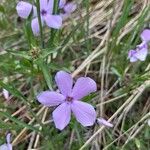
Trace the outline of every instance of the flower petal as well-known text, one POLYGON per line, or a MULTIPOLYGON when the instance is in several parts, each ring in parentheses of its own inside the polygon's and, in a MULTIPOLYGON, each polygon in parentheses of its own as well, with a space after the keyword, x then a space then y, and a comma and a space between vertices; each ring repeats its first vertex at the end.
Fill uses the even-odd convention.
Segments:
POLYGON ((55 80, 59 89, 62 94, 66 96, 70 96, 70 95, 72 91, 73 80, 70 74, 64 71, 61 71, 57 72, 57 73, 55 77, 55 80))
POLYGON ((76 82, 73 89, 72 95, 75 100, 79 100, 93 92, 95 92, 97 89, 96 82, 92 79, 88 77, 80 77, 76 82))
POLYGON ((62 104, 56 108, 53 112, 53 118, 56 128, 60 129, 61 130, 62 130, 69 124, 71 116, 71 109, 69 104, 65 103, 62 104))
POLYGON ((136 62, 138 60, 135 55, 137 53, 136 50, 130 50, 128 53, 128 57, 130 60, 130 62, 136 62))
POLYGON ((52 28, 57 29, 61 28, 62 24, 62 17, 59 15, 48 15, 44 16, 44 19, 47 25, 52 28))
POLYGON ((67 13, 72 13, 73 12, 77 9, 77 5, 73 2, 69 2, 71 3, 67 3, 64 7, 64 11, 67 13))
POLYGON ((4 144, 0 146, 0 150, 9 150, 8 147, 8 145, 6 144, 4 144))
POLYGON ((30 14, 33 6, 29 3, 22 1, 21 1, 17 4, 16 8, 18 15, 23 18, 28 18, 28 17, 30 14))
POLYGON ((9 145, 11 141, 11 134, 9 132, 6 137, 6 140, 9 145))
POLYGON ((146 42, 150 41, 150 29, 145 29, 141 34, 141 39, 146 42))
POLYGON ((34 18, 37 17, 37 7, 33 6, 33 16, 34 18))
POLYGON ((96 118, 96 114, 95 110, 93 106, 87 103, 79 101, 74 101, 71 105, 71 109, 73 112, 78 122, 79 122, 84 126, 92 126, 95 122, 96 118))
POLYGON ((6 137, 7 143, 7 144, 8 149, 6 150, 12 150, 11 138, 11 134, 9 132, 6 137))
POLYGON ((66 0, 60 0, 59 3, 59 7, 60 9, 64 8, 65 4, 66 4, 66 0))
POLYGON ((147 42, 143 41, 141 44, 137 45, 137 49, 141 49, 145 48, 148 49, 148 45, 147 42))
POLYGON ((9 100, 9 92, 5 89, 3 89, 3 92, 2 92, 5 99, 8 100, 9 100))
POLYGON ((145 61, 146 58, 148 53, 148 49, 146 48, 142 48, 140 51, 139 49, 135 55, 135 57, 141 61, 145 61))
MULTIPOLYGON (((34 35, 37 36, 38 36, 40 31, 38 19, 37 17, 33 19, 31 23, 32 30, 34 35)), ((43 26, 43 20, 41 18, 42 24, 43 26)))
POLYGON ((148 53, 148 46, 146 42, 144 40, 141 44, 137 45, 136 52, 134 55, 134 57, 135 57, 140 60, 143 61, 145 61, 146 58, 148 53))
POLYGON ((7 144, 8 149, 6 150, 12 150, 12 144, 7 144))
POLYGON ((55 0, 49 0, 48 5, 48 10, 49 14, 52 14, 53 13, 54 1, 55 0))
POLYGON ((9 132, 6 137, 7 145, 6 143, 0 146, 0 150, 12 150, 12 144, 10 144, 10 138, 11 134, 9 132))
POLYGON ((41 93, 37 96, 37 100, 42 104, 45 106, 56 106, 64 102, 65 98, 62 94, 52 91, 45 91, 41 93))
POLYGON ((40 0, 40 10, 42 10, 45 9, 43 10, 47 9, 48 4, 48 0, 40 0))
POLYGON ((103 125, 109 127, 113 127, 113 124, 112 124, 103 118, 97 118, 97 122, 99 125, 103 125))

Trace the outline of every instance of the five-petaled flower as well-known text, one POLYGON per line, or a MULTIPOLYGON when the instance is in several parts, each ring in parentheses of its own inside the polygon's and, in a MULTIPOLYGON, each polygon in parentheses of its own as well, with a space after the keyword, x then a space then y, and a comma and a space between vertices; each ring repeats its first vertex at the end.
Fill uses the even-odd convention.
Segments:
POLYGON ((60 71, 55 75, 55 80, 59 89, 61 93, 60 93, 53 91, 45 91, 40 93, 37 97, 38 101, 44 105, 45 106, 55 106, 59 105, 53 112, 53 120, 57 129, 63 130, 69 123, 71 118, 71 111, 72 111, 76 118, 78 122, 79 122, 84 126, 91 126, 95 123, 96 117, 96 112, 93 106, 85 102, 81 102, 80 100, 84 97, 91 93, 96 91, 98 89, 94 80, 88 77, 81 77, 78 79, 73 88, 73 80, 70 74, 66 72, 62 71, 60 71))
POLYGON ((6 137, 6 141, 8 142, 0 146, 0 150, 12 150, 12 144, 10 142, 10 138, 11 134, 9 132, 6 137))
MULTIPOLYGON (((61 15, 56 15, 52 14, 53 12, 53 10, 54 0, 40 0, 40 14, 42 26, 43 26, 45 22, 47 26, 53 28, 57 29, 61 28, 62 24, 62 19, 61 15)), ((33 11, 33 19, 31 23, 32 30, 35 36, 39 35, 40 30, 39 23, 37 15, 37 8, 33 5, 27 2, 21 1, 17 4, 16 9, 19 16, 25 19, 28 18, 32 11, 33 11)))
POLYGON ((77 6, 75 2, 66 2, 66 0, 60 0, 59 3, 59 7, 62 11, 63 9, 63 13, 59 14, 62 16, 63 20, 67 19, 70 15, 72 13, 76 10, 77 6))
POLYGON ((130 62, 135 62, 139 60, 141 61, 145 61, 146 58, 148 53, 148 43, 150 40, 150 31, 149 29, 145 29, 141 34, 142 43, 139 45, 138 44, 135 50, 130 50, 128 53, 128 57, 130 60, 130 62))

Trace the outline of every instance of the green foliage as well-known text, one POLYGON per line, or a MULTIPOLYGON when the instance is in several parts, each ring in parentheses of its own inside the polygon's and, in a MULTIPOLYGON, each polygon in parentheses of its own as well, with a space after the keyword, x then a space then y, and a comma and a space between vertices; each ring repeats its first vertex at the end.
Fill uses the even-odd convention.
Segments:
MULTIPOLYGON (((115 3, 113 2, 104 9, 104 7, 97 8, 100 1, 92 2, 89 0, 81 1, 77 10, 77 15, 73 14, 66 22, 64 21, 65 26, 59 30, 43 28, 40 26, 41 30, 40 37, 34 37, 31 28, 31 23, 32 15, 25 20, 18 18, 15 8, 16 6, 16 1, 8 1, 4 0, 0 5, 0 86, 1 90, 6 89, 12 97, 9 103, 5 100, 1 91, 0 100, 0 144, 5 143, 5 135, 9 130, 13 134, 12 139, 15 139, 24 128, 27 129, 25 136, 31 134, 25 141, 21 136, 19 143, 13 147, 18 150, 27 149, 32 133, 41 135, 37 146, 42 150, 56 150, 60 149, 77 150, 87 141, 100 126, 98 125, 88 128, 82 127, 73 117, 68 127, 63 131, 58 131, 55 127, 53 122, 45 124, 42 120, 45 109, 40 113, 41 105, 36 101, 36 96, 39 91, 57 89, 54 80, 54 76, 59 69, 71 72, 75 71, 87 57, 90 57, 103 39, 107 29, 111 31, 109 37, 102 45, 95 54, 96 55, 106 46, 107 50, 86 65, 86 69, 79 72, 75 79, 79 76, 83 76, 87 73, 97 81, 98 91, 84 98, 83 101, 88 102, 96 106, 101 103, 101 79, 103 74, 101 70, 102 68, 103 60, 106 60, 104 68, 106 76, 103 92, 105 94, 109 89, 114 88, 107 95, 103 97, 105 101, 118 97, 123 94, 127 94, 127 96, 104 105, 104 117, 107 118, 113 115, 127 100, 131 96, 133 91, 138 88, 150 79, 149 68, 149 55, 145 62, 139 62, 131 64, 127 58, 127 54, 129 50, 135 48, 136 45, 140 43, 140 32, 149 25, 149 6, 146 6, 141 12, 135 21, 135 26, 130 26, 126 29, 126 25, 136 17, 134 15, 139 13, 136 6, 137 1, 125 0, 120 14, 117 19, 114 27, 109 26, 110 17, 109 12, 114 7, 115 3), (102 12, 100 17, 107 15, 101 22, 95 23, 100 18, 94 18, 98 11, 102 12), (27 108, 14 116, 12 114, 24 106, 27 108), (119 37, 124 30, 129 30, 120 40, 119 37), (119 82, 113 87, 115 80, 119 82), (28 123, 33 119, 33 123, 28 123), (4 82, 5 77, 8 81, 4 82), (4 119, 8 119, 7 123, 4 119), (135 13, 131 14, 133 10, 135 13), (97 34, 100 30, 101 32, 97 34)), ((108 150, 134 150, 150 150, 149 138, 150 134, 150 129, 147 124, 143 121, 144 126, 137 136, 124 145, 129 136, 128 132, 122 138, 120 134, 125 132, 137 123, 149 110, 149 104, 147 104, 149 93, 149 87, 146 87, 139 100, 127 114, 125 121, 121 121, 115 130, 111 129, 105 129, 102 135, 104 139, 96 138, 93 144, 87 146, 85 149, 90 149, 97 142, 98 146, 105 147, 112 143, 108 150), (120 138, 118 141, 114 142, 119 136, 120 138)), ((50 119, 53 108, 49 108, 46 117, 46 121, 50 119)), ((116 125, 123 111, 116 116, 113 122, 116 125)), ((55 3, 54 14, 58 14, 57 1, 55 3)), ((98 117, 100 111, 98 106, 97 111, 98 117)), ((39 0, 36 3, 39 10, 39 0)), ((105 6, 106 1, 100 5, 105 6)), ((41 19, 39 13, 37 18, 41 19)), ((125 108, 129 107, 129 102, 125 108)))

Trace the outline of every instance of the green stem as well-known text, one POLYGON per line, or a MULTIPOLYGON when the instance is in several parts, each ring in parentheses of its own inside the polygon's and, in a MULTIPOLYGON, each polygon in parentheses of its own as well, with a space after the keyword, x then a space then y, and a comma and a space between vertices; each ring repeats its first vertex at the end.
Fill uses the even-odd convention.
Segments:
MULTIPOLYGON (((54 45, 55 38, 57 34, 57 30, 55 29, 51 29, 51 35, 50 46, 53 47, 54 45)), ((54 1, 53 14, 57 14, 59 10, 58 11, 59 0, 56 0, 54 1)))
POLYGON ((89 39, 90 40, 87 39, 89 35, 89 13, 90 1, 88 0, 84 3, 86 3, 86 16, 87 14, 86 19, 86 26, 85 39, 87 46, 88 54, 90 52, 91 46, 91 40, 89 39))
POLYGON ((40 4, 39 0, 36 0, 37 11, 38 19, 40 30, 41 46, 43 49, 44 47, 44 45, 43 32, 41 19, 40 8, 40 4))
POLYGON ((47 65, 41 58, 38 62, 38 64, 41 69, 46 82, 49 89, 52 90, 53 90, 52 85, 52 79, 51 75, 50 75, 48 70, 49 70, 47 65))

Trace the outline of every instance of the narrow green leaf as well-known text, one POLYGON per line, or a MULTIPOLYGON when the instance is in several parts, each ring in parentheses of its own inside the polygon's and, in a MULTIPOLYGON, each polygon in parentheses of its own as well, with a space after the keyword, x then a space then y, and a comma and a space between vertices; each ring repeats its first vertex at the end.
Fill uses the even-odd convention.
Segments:
POLYGON ((37 61, 37 62, 40 67, 40 69, 41 69, 46 82, 48 87, 49 87, 50 90, 52 90, 52 83, 51 85, 52 81, 52 78, 50 74, 49 73, 47 64, 41 59, 37 61))
POLYGON ((38 132, 40 132, 40 130, 36 128, 31 125, 29 125, 21 121, 14 117, 13 117, 9 114, 5 112, 0 111, 0 114, 5 117, 9 119, 14 122, 23 127, 27 127, 25 128, 38 132))
POLYGON ((5 13, 5 10, 3 6, 1 4, 0 6, 0 12, 5 13))
POLYGON ((31 60, 31 56, 28 55, 27 51, 21 51, 9 50, 5 50, 9 53, 10 53, 15 56, 21 57, 26 59, 31 60))

